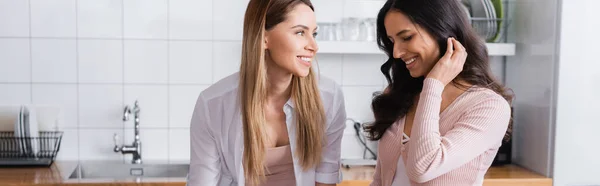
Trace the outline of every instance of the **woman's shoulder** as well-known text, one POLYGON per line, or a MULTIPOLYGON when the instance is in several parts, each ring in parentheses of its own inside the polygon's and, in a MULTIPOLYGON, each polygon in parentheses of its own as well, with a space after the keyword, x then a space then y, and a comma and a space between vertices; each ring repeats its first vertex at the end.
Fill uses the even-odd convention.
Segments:
MULTIPOLYGON (((340 102, 344 100, 341 86, 333 80, 325 76, 321 75, 317 77, 317 80, 318 86, 322 101, 324 106, 331 105, 336 105, 340 102)), ((324 109, 328 110, 327 108, 324 109)))
POLYGON ((220 127, 222 123, 229 123, 223 120, 234 118, 232 116, 236 113, 235 110, 237 105, 236 100, 237 102, 238 88, 238 73, 234 73, 218 81, 207 88, 200 92, 195 105, 195 110, 199 109, 202 110, 204 115, 201 117, 210 122, 207 124, 211 127, 220 127))
POLYGON ((482 87, 474 86, 465 92, 463 96, 462 102, 464 103, 460 105, 464 108, 478 108, 482 106, 490 106, 495 107, 499 109, 510 109, 510 106, 507 100, 503 96, 496 92, 486 87, 482 87))
POLYGON ((200 95, 205 101, 223 97, 226 96, 231 96, 230 92, 233 92, 236 94, 232 96, 238 95, 237 94, 238 87, 239 81, 239 74, 240 73, 236 72, 221 79, 208 87, 201 92, 200 95))
POLYGON ((328 77, 321 75, 319 75, 317 79, 317 81, 319 88, 320 92, 325 93, 334 94, 341 90, 341 86, 332 79, 328 77))

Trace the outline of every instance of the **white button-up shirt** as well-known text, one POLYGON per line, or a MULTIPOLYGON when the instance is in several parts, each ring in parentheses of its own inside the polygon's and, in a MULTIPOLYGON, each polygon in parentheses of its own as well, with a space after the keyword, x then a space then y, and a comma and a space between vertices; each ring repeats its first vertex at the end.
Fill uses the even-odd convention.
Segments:
MULTIPOLYGON (((199 96, 192 116, 190 133, 191 145, 191 158, 187 186, 244 186, 245 182, 242 159, 244 144, 243 139, 242 116, 238 97, 239 74, 235 73, 214 84, 202 92, 199 96)), ((297 146, 294 107, 293 102, 289 99, 283 109, 286 116, 286 122, 293 160, 296 185, 301 186, 313 186, 316 182, 329 184, 340 183, 342 178, 340 170, 341 143, 345 124, 346 117, 343 94, 340 86, 330 79, 320 76, 318 80, 321 97, 326 116, 326 126, 325 137, 321 162, 318 166, 305 170, 300 165, 295 151, 297 146)))

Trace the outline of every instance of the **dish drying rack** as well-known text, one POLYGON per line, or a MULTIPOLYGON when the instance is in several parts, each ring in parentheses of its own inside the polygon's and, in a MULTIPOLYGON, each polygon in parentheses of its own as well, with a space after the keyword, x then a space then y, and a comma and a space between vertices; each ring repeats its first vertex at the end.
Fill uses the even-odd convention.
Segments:
MULTIPOLYGON (((498 4, 494 4, 494 6, 501 6, 498 10, 501 12, 495 12, 497 15, 497 17, 486 17, 471 15, 468 17, 468 21, 475 31, 479 36, 481 38, 488 43, 503 43, 508 42, 508 37, 509 29, 512 23, 513 12, 511 10, 516 5, 513 5, 514 1, 512 0, 497 0, 501 3, 498 4), (495 33, 487 36, 485 32, 490 32, 486 26, 485 28, 485 24, 495 24, 495 30, 490 30, 495 33)), ((468 7, 470 11, 472 7, 468 7)), ((464 2, 465 0, 460 1, 464 2)))
POLYGON ((53 163, 60 148, 63 132, 59 131, 40 131, 38 137, 14 137, 14 131, 0 131, 0 167, 32 166, 43 166, 48 167, 53 163))

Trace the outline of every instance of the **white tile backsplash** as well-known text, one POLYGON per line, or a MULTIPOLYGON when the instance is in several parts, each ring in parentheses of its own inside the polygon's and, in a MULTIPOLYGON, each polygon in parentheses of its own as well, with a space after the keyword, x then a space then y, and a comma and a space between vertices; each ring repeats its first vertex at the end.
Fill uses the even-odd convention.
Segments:
POLYGON ((343 151, 342 156, 341 154, 342 159, 362 159, 363 157, 364 149, 365 149, 363 145, 358 141, 358 139, 355 134, 344 134, 342 140, 342 147, 343 151))
POLYGON ((362 122, 368 122, 373 121, 374 117, 371 109, 371 105, 372 93, 376 91, 380 91, 383 90, 383 86, 348 86, 342 88, 344 93, 345 105, 348 118, 356 119, 362 122))
POLYGON ((213 43, 213 82, 216 82, 223 78, 236 72, 240 70, 241 54, 241 42, 231 41, 218 41, 213 43))
POLYGON ((77 1, 77 33, 78 37, 101 38, 121 38, 123 34, 123 0, 85 0, 81 1, 77 1))
POLYGON ((80 134, 78 129, 62 129, 63 135, 61 141, 61 147, 58 152, 56 159, 57 160, 75 160, 79 159, 80 142, 79 138, 80 134))
POLYGON ((189 128, 192 114, 198 97, 201 92, 209 86, 195 85, 171 85, 170 88, 169 97, 170 123, 170 128, 189 128))
POLYGON ((55 83, 77 83, 77 61, 76 40, 72 39, 32 39, 31 47, 32 55, 32 82, 55 83))
POLYGON ((315 15, 318 23, 325 22, 329 23, 340 22, 342 19, 344 14, 344 7, 340 5, 344 5, 344 0, 316 0, 312 1, 313 6, 315 9, 315 15))
POLYGON ((213 76, 213 53, 212 42, 198 41, 170 41, 169 50, 169 79, 170 83, 185 84, 211 84, 213 76))
POLYGON ((342 71, 343 73, 342 66, 343 66, 342 55, 334 54, 319 54, 316 58, 316 65, 312 68, 318 73, 333 80, 337 83, 341 85, 342 83, 342 71))
MULTIPOLYGON (((153 128, 158 128, 167 129, 169 125, 168 120, 169 109, 168 106, 168 85, 125 85, 125 94, 124 105, 128 105, 132 110, 137 99, 140 110, 140 126, 142 129, 153 128)), ((130 121, 125 122, 125 128, 134 128, 134 124, 133 122, 134 118, 133 112, 130 116, 130 121)))
POLYGON ((80 83, 123 83, 123 68, 124 64, 123 59, 123 41, 119 40, 92 40, 80 39, 78 42, 78 79, 80 83))
POLYGON ((78 129, 78 119, 79 115, 78 104, 78 89, 76 84, 33 84, 32 87, 32 103, 36 105, 41 105, 52 106, 60 108, 61 112, 58 119, 58 123, 59 129, 67 128, 68 129, 78 129))
POLYGON ((344 61, 343 66, 343 85, 362 86, 368 86, 383 85, 384 77, 380 70, 380 66, 384 63, 387 58, 382 55, 356 55, 344 55, 343 58, 344 61))
MULTIPOLYGON (((126 122, 122 121, 124 105, 132 105, 137 98, 141 109, 140 123, 144 160, 156 160, 189 161, 189 128, 191 117, 198 95, 211 84, 239 70, 241 59, 241 46, 244 12, 249 0, 20 0, 0 0, 0 79, 0 105, 34 104, 60 107, 62 111, 59 121, 61 130, 65 132, 58 160, 116 160, 131 161, 131 156, 113 152, 113 133, 120 134, 119 144, 130 144, 133 137, 133 118, 126 122)), ((379 69, 387 57, 380 55, 347 55, 318 53, 315 68, 321 75, 331 78, 343 87, 347 116, 366 123, 373 120, 370 104, 372 93, 383 89, 386 83, 379 69)), ((318 22, 339 22, 345 17, 375 17, 384 0, 313 0, 318 22)), ((362 158, 363 148, 356 139, 352 123, 347 121, 342 144, 342 159, 362 158)), ((503 64, 494 62, 492 66, 494 73, 503 76, 503 64)))
POLYGON ((114 134, 118 134, 119 138, 117 143, 122 146, 123 142, 123 129, 79 129, 79 160, 123 160, 123 156, 121 153, 117 153, 113 151, 115 145, 113 138, 114 134))
POLYGON ((123 116, 123 85, 101 85, 83 84, 79 86, 79 128, 104 129, 111 128, 109 129, 123 128, 124 124, 122 120, 123 116))
POLYGON ((343 3, 344 9, 344 17, 367 18, 376 18, 378 13, 381 8, 385 3, 385 1, 381 0, 347 0, 343 3))
POLYGON ((17 82, 21 83, 30 82, 31 80, 31 70, 30 47, 30 39, 14 38, 2 38, 0 41, 0 82, 8 82, 13 83, 17 82))
POLYGON ((76 0, 30 0, 31 20, 31 37, 76 37, 76 0))
POLYGON ((21 0, 0 0, 0 29, 0 37, 29 37, 29 24, 24 24, 29 22, 29 2, 21 0))
POLYGON ((212 1, 183 0, 169 0, 169 39, 188 39, 207 40, 211 40, 213 36, 213 31, 209 25, 212 25, 213 14, 212 1))
POLYGON ((168 42, 159 40, 126 40, 124 44, 124 71, 125 77, 124 79, 125 83, 168 83, 168 42))
POLYGON ((227 40, 232 40, 241 41, 242 37, 243 29, 243 23, 245 10, 248 4, 249 0, 213 0, 213 18, 212 22, 214 38, 213 39, 218 41, 227 40))
POLYGON ((169 160, 176 161, 189 161, 190 157, 190 133, 189 129, 170 129, 169 132, 169 160))
POLYGON ((168 0, 124 0, 123 6, 124 10, 124 38, 135 38, 158 39, 166 39, 168 35, 168 0))
POLYGON ((29 84, 0 84, 0 97, 0 103, 3 105, 11 105, 26 104, 31 103, 31 85, 29 84))

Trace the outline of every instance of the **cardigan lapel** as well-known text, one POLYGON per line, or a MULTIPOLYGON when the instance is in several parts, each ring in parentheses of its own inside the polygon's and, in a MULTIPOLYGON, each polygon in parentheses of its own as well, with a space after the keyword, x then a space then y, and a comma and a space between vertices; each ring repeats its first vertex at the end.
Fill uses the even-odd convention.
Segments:
POLYGON ((402 142, 402 138, 404 123, 404 119, 401 119, 396 122, 401 122, 392 124, 400 128, 390 127, 390 128, 382 138, 379 143, 380 143, 378 151, 379 157, 381 161, 386 163, 379 164, 381 165, 380 173, 383 186, 391 186, 396 171, 398 162, 401 155, 402 142))

